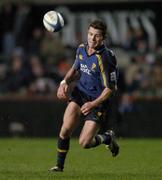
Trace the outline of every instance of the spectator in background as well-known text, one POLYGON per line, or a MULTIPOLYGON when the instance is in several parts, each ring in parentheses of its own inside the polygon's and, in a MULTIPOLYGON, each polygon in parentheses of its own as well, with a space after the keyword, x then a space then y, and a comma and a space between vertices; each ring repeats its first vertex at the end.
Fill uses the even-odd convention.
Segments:
POLYGON ((21 52, 15 50, 15 51, 12 56, 10 61, 9 62, 9 66, 6 80, 7 84, 7 92, 10 93, 18 93, 22 94, 26 93, 26 88, 28 85, 29 81, 28 76, 29 78, 29 72, 26 67, 25 64, 25 60, 24 62, 23 56, 22 54, 18 54, 21 52))
POLYGON ((130 50, 135 50, 135 41, 134 32, 132 28, 129 28, 127 32, 126 33, 126 38, 122 45, 122 46, 125 50, 129 50, 132 51, 130 50))
POLYGON ((130 61, 130 65, 129 63, 128 65, 125 69, 125 79, 127 88, 126 88, 129 93, 131 93, 136 90, 138 89, 139 85, 139 78, 138 74, 140 69, 140 67, 137 61, 136 57, 132 56, 134 57, 131 57, 130 61))
POLYGON ((31 22, 32 17, 31 19, 30 14, 30 9, 31 7, 25 3, 24 2, 21 2, 17 3, 15 18, 14 23, 14 30, 16 41, 16 46, 25 48, 27 47, 28 39, 29 31, 30 33, 31 24, 32 20, 31 22))
POLYGON ((65 47, 62 43, 58 35, 45 31, 45 33, 42 40, 40 45, 41 51, 41 57, 46 60, 49 56, 55 57, 54 58, 53 65, 57 65, 62 58, 64 58, 66 52, 66 48, 65 47))
POLYGON ((148 50, 148 41, 146 36, 142 28, 140 26, 138 29, 137 27, 134 31, 135 39, 134 37, 135 46, 135 50, 140 53, 146 53, 148 50))
POLYGON ((9 58, 9 57, 13 51, 13 50, 15 47, 15 36, 13 30, 14 23, 15 11, 14 7, 11 2, 5 2, 2 7, 1 11, 0 12, 0 23, 1 21, 0 27, 1 31, 0 33, 2 40, 2 53, 3 53, 5 57, 9 58))
POLYGON ((134 29, 133 28, 129 28, 127 32, 126 33, 126 38, 123 44, 122 43, 122 47, 126 50, 135 51, 138 53, 146 53, 148 50, 148 42, 147 37, 144 32, 142 28, 140 27, 134 29))
POLYGON ((160 57, 158 58, 157 58, 153 67, 151 71, 151 84, 155 94, 153 94, 157 97, 162 97, 162 66, 161 57, 160 57))
POLYGON ((43 34, 43 32, 41 28, 37 27, 36 27, 32 30, 32 34, 30 39, 29 40, 29 44, 27 50, 29 55, 30 53, 30 55, 35 54, 39 55, 41 54, 40 45, 42 40, 43 34))
POLYGON ((69 69, 70 69, 71 65, 66 57, 62 58, 64 59, 61 59, 57 66, 57 67, 59 74, 61 77, 62 78, 65 76, 69 69))
POLYGON ((41 60, 38 56, 31 56, 29 60, 29 66, 31 70, 31 77, 29 87, 29 94, 47 95, 53 94, 53 93, 55 90, 56 86, 55 81, 51 79, 51 78, 47 76, 47 73, 45 68, 41 60))
POLYGON ((7 90, 6 88, 7 78, 6 80, 7 76, 7 68, 8 68, 6 63, 1 61, 0 64, 0 95, 4 95, 5 94, 7 90))

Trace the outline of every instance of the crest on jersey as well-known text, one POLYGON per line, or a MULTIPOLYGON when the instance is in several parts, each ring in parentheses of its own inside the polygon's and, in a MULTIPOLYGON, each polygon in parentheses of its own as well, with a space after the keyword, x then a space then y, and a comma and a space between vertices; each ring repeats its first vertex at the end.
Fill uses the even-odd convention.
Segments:
POLYGON ((83 60, 83 55, 81 54, 79 54, 79 59, 82 60, 83 60))
POLYGON ((93 62, 91 69, 93 72, 95 70, 96 66, 95 62, 94 64, 93 62))

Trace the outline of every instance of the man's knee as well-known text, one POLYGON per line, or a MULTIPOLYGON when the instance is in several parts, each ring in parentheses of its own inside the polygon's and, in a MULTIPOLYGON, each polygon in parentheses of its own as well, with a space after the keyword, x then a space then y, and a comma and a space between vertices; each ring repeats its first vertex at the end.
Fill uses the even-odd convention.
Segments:
POLYGON ((64 127, 62 127, 59 135, 62 139, 66 139, 70 137, 71 136, 71 132, 68 128, 64 127))

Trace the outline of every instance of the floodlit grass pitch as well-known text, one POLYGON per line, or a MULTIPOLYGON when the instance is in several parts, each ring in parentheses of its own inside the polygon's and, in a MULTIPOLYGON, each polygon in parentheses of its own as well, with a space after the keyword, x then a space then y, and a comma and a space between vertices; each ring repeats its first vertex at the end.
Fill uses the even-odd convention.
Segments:
POLYGON ((48 169, 54 165, 55 165, 56 144, 56 140, 52 139, 18 139, 16 138, 8 139, 0 139, 0 180, 14 180, 18 179, 23 180, 30 180, 34 179, 43 180, 51 179, 58 180, 62 179, 67 180, 101 180, 136 180, 134 179, 141 180, 158 180, 162 179, 162 139, 119 139, 121 151, 118 157, 114 158, 111 156, 110 152, 107 151, 103 145, 97 148, 86 150, 81 148, 78 143, 77 139, 72 139, 71 143, 71 147, 66 161, 66 165, 65 169, 63 173, 54 173, 48 172, 48 169))

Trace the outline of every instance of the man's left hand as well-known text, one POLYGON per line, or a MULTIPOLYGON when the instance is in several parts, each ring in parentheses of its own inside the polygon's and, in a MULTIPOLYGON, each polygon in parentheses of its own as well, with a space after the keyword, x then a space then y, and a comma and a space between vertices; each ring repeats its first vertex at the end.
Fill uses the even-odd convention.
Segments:
POLYGON ((86 102, 86 103, 82 105, 81 110, 81 112, 85 115, 87 115, 89 112, 90 114, 90 112, 95 106, 93 102, 86 102))

